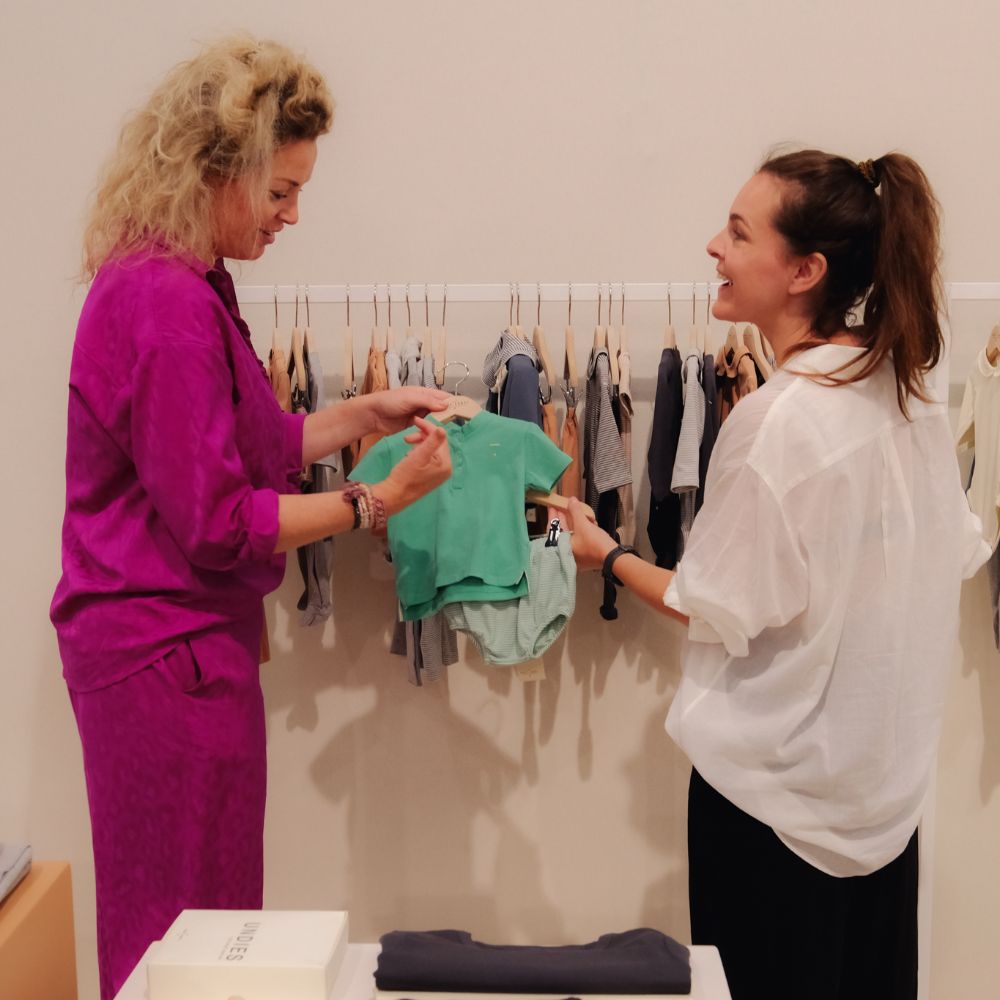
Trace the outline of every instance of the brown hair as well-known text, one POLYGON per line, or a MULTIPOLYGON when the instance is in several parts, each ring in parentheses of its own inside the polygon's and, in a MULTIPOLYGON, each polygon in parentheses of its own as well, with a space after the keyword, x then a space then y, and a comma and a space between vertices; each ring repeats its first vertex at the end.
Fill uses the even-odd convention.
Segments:
POLYGON ((925 376, 937 363, 944 347, 939 317, 943 293, 939 273, 939 206, 923 171, 910 157, 894 152, 860 165, 846 158, 811 149, 769 157, 759 169, 785 182, 786 187, 774 224, 796 256, 820 252, 827 260, 827 273, 818 287, 813 332, 820 343, 847 326, 863 302, 862 325, 850 327, 866 348, 861 364, 849 376, 830 380, 838 385, 856 382, 868 376, 889 356, 894 367, 899 407, 905 415, 910 396, 927 401, 925 376))
POLYGON ((140 109, 128 118, 98 187, 84 236, 84 276, 90 279, 106 259, 123 256, 148 242, 152 234, 172 252, 188 252, 208 261, 214 256, 211 211, 213 186, 242 177, 257 195, 265 192, 275 150, 285 143, 316 138, 330 129, 334 104, 321 74, 298 55, 281 44, 241 35, 210 44, 192 59, 175 67, 140 109))

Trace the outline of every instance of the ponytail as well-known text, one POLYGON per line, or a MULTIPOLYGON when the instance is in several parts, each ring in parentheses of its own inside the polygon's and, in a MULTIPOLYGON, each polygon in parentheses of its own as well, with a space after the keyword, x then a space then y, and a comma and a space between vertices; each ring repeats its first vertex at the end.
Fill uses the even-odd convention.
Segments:
POLYGON ((864 308, 864 329, 870 347, 861 378, 891 354, 900 408, 907 413, 906 402, 911 395, 926 402, 925 376, 939 362, 944 344, 939 319, 943 297, 939 271, 939 207, 923 171, 911 158, 893 152, 874 162, 881 222, 872 284, 864 308))
POLYGON ((912 159, 896 152, 861 164, 813 149, 770 158, 759 168, 787 183, 774 223, 795 254, 823 253, 828 270, 818 289, 813 329, 819 343, 848 327, 859 337, 866 352, 860 364, 851 364, 851 374, 830 380, 839 385, 861 381, 891 357, 900 409, 906 416, 909 397, 928 401, 925 377, 940 359, 944 343, 939 321, 942 293, 939 270, 939 206, 923 171, 912 159), (849 322, 863 302, 863 324, 852 328, 849 322))

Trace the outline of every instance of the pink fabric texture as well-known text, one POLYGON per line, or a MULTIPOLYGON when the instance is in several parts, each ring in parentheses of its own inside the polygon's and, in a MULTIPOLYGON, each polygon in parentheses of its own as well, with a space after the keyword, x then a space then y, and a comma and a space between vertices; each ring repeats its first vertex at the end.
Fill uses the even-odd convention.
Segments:
MULTIPOLYGON (((245 623, 258 614, 262 597, 281 583, 286 557, 273 554, 278 528, 278 494, 297 491, 294 481, 302 465, 303 414, 282 414, 238 311, 232 279, 219 262, 212 268, 147 253, 102 267, 91 288, 79 322, 71 365, 66 466, 67 498, 63 529, 62 574, 51 607, 67 683, 75 691, 93 690, 119 680, 163 656, 186 637, 245 623)), ((254 640, 254 657, 259 654, 259 634, 254 640)))
POLYGON ((70 693, 81 737, 93 835, 98 921, 98 957, 102 1000, 112 1000, 151 942, 160 938, 183 908, 253 909, 262 907, 264 814, 266 779, 264 715, 256 655, 248 656, 245 646, 259 639, 259 631, 244 635, 218 633, 180 644, 166 656, 120 682, 95 691, 70 693))
POLYGON ((303 415, 281 412, 237 306, 233 282, 220 261, 213 266, 165 255, 154 245, 142 253, 103 265, 91 288, 79 322, 71 366, 61 578, 50 608, 82 743, 93 837, 102 1000, 112 998, 144 952, 184 908, 259 908, 262 901, 263 822, 266 781, 264 718, 258 664, 263 617, 262 598, 282 581, 286 557, 275 554, 279 493, 295 492, 302 463, 303 415))

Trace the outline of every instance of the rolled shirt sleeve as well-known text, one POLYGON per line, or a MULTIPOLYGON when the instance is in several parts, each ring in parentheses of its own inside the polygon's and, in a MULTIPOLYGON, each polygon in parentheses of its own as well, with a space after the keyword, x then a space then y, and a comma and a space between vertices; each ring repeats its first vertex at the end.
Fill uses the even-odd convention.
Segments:
POLYGON ((750 641, 766 628, 784 626, 807 608, 809 593, 807 563, 797 538, 770 487, 751 466, 745 465, 717 478, 694 524, 683 558, 663 597, 664 604, 690 617, 689 639, 700 642, 721 642, 732 657, 748 656, 750 641))
MULTIPOLYGON (((164 343, 140 354, 133 374, 131 428, 133 458, 139 479, 175 542, 192 564, 205 569, 228 570, 247 560, 261 560, 273 555, 278 533, 278 492, 269 488, 253 488, 236 445, 236 416, 232 401, 233 387, 223 352, 201 344, 164 343)), ((284 423, 290 469, 302 461, 302 414, 284 423)))

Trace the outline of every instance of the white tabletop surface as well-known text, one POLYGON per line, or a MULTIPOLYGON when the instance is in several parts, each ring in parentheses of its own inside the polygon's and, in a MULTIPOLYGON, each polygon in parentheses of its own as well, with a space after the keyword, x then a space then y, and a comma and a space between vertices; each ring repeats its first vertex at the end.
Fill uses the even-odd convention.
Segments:
MULTIPOLYGON (((330 1000, 372 1000, 374 993, 374 973, 380 945, 376 944, 349 944, 330 1000)), ((731 1000, 719 954, 716 948, 711 946, 692 946, 690 950, 692 981, 690 1000, 731 1000)), ((118 994, 115 1000, 148 1000, 145 955, 118 994)))

